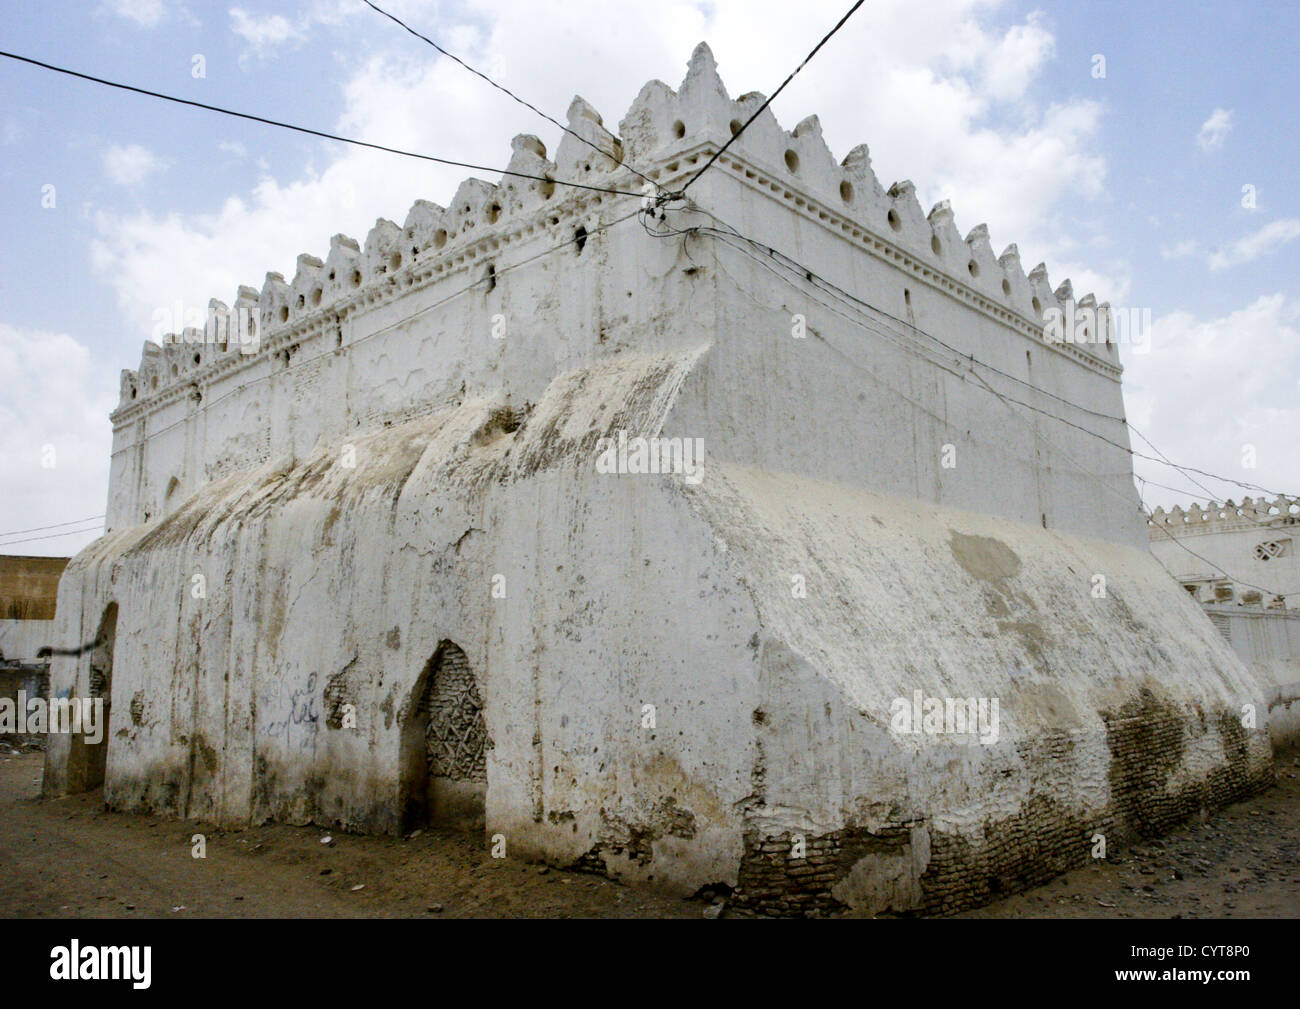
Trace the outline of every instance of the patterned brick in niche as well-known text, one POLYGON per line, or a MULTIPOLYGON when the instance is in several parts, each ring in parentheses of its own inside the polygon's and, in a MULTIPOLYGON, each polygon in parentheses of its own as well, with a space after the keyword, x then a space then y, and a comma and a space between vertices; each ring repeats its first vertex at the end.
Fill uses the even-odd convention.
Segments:
POLYGON ((454 780, 486 783, 486 751, 488 743, 480 696, 466 654, 457 646, 447 641, 438 650, 422 706, 427 715, 426 746, 429 776, 454 780))

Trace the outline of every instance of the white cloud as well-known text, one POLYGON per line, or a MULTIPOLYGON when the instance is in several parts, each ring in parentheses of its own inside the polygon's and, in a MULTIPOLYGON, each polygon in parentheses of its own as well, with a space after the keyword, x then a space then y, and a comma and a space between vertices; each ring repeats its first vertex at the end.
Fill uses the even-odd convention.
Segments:
POLYGON ((236 7, 229 10, 232 31, 246 41, 252 54, 259 57, 265 57, 284 44, 301 42, 305 36, 304 28, 279 14, 257 14, 236 7))
MULTIPOLYGON (((1300 303, 1279 293, 1261 297, 1224 317, 1204 321, 1187 312, 1172 312, 1153 321, 1150 352, 1125 356, 1126 412, 1135 425, 1175 462, 1278 491, 1300 492, 1300 458, 1295 449, 1300 413, 1300 303), (1243 469, 1243 447, 1254 445, 1258 468, 1243 469)), ((1150 488, 1147 505, 1189 504, 1193 495, 1206 493, 1174 469, 1135 459, 1135 471, 1146 479, 1187 489, 1187 495, 1150 488)), ((1251 491, 1196 476, 1216 495, 1238 499, 1251 491)), ((1135 437, 1132 447, 1150 455, 1150 450, 1135 437)))
POLYGON ((1171 247, 1162 246, 1161 251, 1162 258, 1167 260, 1170 259, 1185 258, 1196 254, 1198 247, 1198 243, 1192 239, 1188 239, 1179 242, 1171 247))
POLYGON ((163 0, 107 0, 107 8, 113 13, 134 22, 138 26, 148 28, 154 27, 163 21, 167 13, 163 0))
MULTIPOLYGON (((1105 160, 1096 150, 1101 104, 1080 99, 1040 108, 1024 100, 1025 89, 1052 50, 1053 39, 1036 15, 1010 27, 988 28, 986 0, 884 0, 864 7, 777 100, 776 113, 786 128, 816 110, 836 157, 868 139, 882 184, 911 177, 924 206, 951 198, 961 230, 988 221, 997 250, 1016 241, 1028 266, 1045 258, 1056 281, 1064 277, 1061 203, 1104 194, 1105 160), (995 102, 1021 98, 1013 126, 993 126, 988 116, 995 102), (946 25, 938 42, 932 28, 946 25)), ((609 16, 601 0, 572 0, 537 19, 528 4, 470 0, 469 23, 449 23, 432 0, 408 0, 393 11, 477 67, 490 68, 537 106, 560 117, 575 91, 592 101, 613 130, 644 81, 658 77, 677 85, 695 42, 708 38, 733 97, 753 89, 769 91, 843 13, 841 0, 808 0, 794 9, 779 0, 722 0, 714 4, 674 0, 609 16)), ((212 295, 228 299, 237 283, 259 284, 267 269, 288 273, 301 250, 323 254, 326 236, 342 230, 362 239, 378 215, 401 220, 416 197, 446 202, 465 173, 368 151, 321 146, 320 162, 294 176, 268 173, 252 191, 231 196, 205 213, 102 214, 94 257, 132 321, 146 333, 153 308, 177 297, 202 305, 212 295)), ((372 54, 343 81, 337 131, 370 141, 503 167, 514 133, 538 133, 554 153, 559 132, 362 6, 373 19, 372 54)), ((336 24, 345 16, 335 3, 317 2, 288 17, 231 9, 232 24, 251 47, 294 44, 310 24, 336 24)), ((1120 297, 1128 278, 1097 276, 1099 298, 1120 297)))
POLYGON ((990 95, 1001 100, 1009 100, 1021 97, 1029 84, 1055 50, 1055 41, 1052 35, 1041 26, 1041 12, 1031 12, 1025 24, 1013 26, 987 54, 984 61, 984 83, 990 95))
MULTIPOLYGON (((18 328, 0 322, 0 374, 5 375, 6 393, 0 400, 0 467, 5 475, 5 493, 0 496, 0 532, 28 529, 104 514, 112 432, 107 415, 116 403, 117 383, 93 364, 89 350, 68 335, 18 328)), ((93 533, 36 539, 18 543, 9 535, 0 540, 0 552, 57 555, 74 553, 95 537, 93 533)), ((67 530, 53 529, 30 533, 42 537, 67 530)))
POLYGON ((137 144, 129 145, 112 145, 103 152, 102 158, 106 176, 115 184, 129 186, 138 184, 151 174, 163 169, 167 163, 147 149, 137 144))
POLYGON ((1216 108, 1201 126, 1196 139, 1198 144, 1203 151, 1210 152, 1222 147, 1233 125, 1233 111, 1220 108, 1216 108))
MULTIPOLYGON (((310 31, 315 25, 337 26, 347 19, 364 13, 371 14, 364 6, 353 0, 314 0, 301 8, 292 19, 282 14, 261 14, 237 7, 229 8, 231 30, 248 44, 240 59, 241 64, 247 62, 249 57, 268 58, 285 45, 298 45, 307 40, 310 31)), ((387 9, 402 10, 404 5, 388 2, 387 9)), ((420 6, 420 0, 415 0, 415 6, 420 6)))
POLYGON ((1214 251, 1208 257, 1208 264, 1213 271, 1250 262, 1276 251, 1288 242, 1300 236, 1300 219, 1286 218, 1271 222, 1252 234, 1239 239, 1225 250, 1214 251))

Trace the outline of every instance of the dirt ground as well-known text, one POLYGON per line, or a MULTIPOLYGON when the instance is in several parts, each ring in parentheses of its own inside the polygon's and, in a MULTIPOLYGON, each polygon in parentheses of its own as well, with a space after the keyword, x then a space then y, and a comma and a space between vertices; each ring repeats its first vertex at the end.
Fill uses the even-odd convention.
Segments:
MULTIPOLYGON (((424 832, 409 839, 355 836, 279 825, 230 832, 159 818, 105 812, 98 792, 47 801, 39 800, 43 754, 0 755, 0 917, 674 917, 729 916, 707 900, 675 898, 593 876, 492 857, 482 838, 446 832, 424 832), (192 858, 192 836, 206 836, 206 859, 192 858)), ((1070 873, 1046 885, 966 914, 970 917, 1127 917, 1142 918, 1300 917, 1300 756, 1292 752, 1278 756, 1278 786, 1201 822, 1184 826, 1165 839, 1110 853, 1107 860, 1070 873)))

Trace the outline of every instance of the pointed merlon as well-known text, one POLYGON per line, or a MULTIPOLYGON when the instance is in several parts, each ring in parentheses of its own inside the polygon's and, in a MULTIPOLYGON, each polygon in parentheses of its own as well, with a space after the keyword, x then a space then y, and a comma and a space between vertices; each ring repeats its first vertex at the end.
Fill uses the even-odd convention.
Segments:
POLYGON ((687 73, 678 90, 679 96, 690 105, 711 97, 720 97, 724 100, 729 100, 725 87, 718 73, 716 60, 709 45, 702 41, 695 47, 688 65, 687 73))
POLYGON ((872 162, 868 145, 862 142, 856 146, 846 155, 841 164, 847 170, 860 175, 871 169, 872 162))
POLYGON ((933 206, 926 218, 934 224, 938 224, 944 222, 954 222, 954 215, 951 206, 950 201, 945 199, 938 202, 933 206))
POLYGON ((821 137, 823 133, 819 118, 815 113, 806 117, 798 123, 792 133, 793 137, 800 138, 806 135, 821 137))
POLYGON ((546 159, 547 155, 547 150, 544 143, 536 136, 529 134, 518 134, 512 140, 511 146, 513 153, 529 152, 539 158, 546 159))

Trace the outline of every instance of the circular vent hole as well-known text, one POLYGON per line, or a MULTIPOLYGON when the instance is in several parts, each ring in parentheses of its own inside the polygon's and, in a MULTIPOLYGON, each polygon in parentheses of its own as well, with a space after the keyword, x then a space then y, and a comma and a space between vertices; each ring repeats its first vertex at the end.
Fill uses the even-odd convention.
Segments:
POLYGON ((941 254, 942 246, 940 241, 937 235, 933 235, 931 241, 931 247, 934 254, 939 255, 941 254))
POLYGON ((891 209, 888 213, 887 217, 890 227, 895 231, 900 231, 902 226, 901 220, 897 212, 891 209))
POLYGON ((787 150, 784 156, 786 167, 793 174, 797 173, 799 166, 799 160, 797 154, 792 150, 787 150))
POLYGON ((1011 286, 1008 279, 1003 279, 1002 284, 1002 290, 1005 295, 1009 296, 1011 293, 1011 286))
POLYGON ((968 271, 972 277, 977 277, 979 274, 979 266, 973 259, 968 262, 968 271))
POLYGON ((1037 314, 1041 314, 1041 303, 1039 298, 1035 297, 1032 300, 1032 305, 1033 311, 1037 314))
POLYGON ((742 124, 741 121, 737 119, 732 119, 729 125, 732 136, 738 135, 742 128, 742 124))
POLYGON ((681 120, 674 122, 672 127, 672 131, 675 138, 682 139, 685 135, 685 125, 681 120))
POLYGON ((843 202, 847 204, 852 202, 854 193, 852 185, 847 181, 840 182, 840 194, 843 202))
POLYGON ((434 247, 437 249, 441 249, 447 244, 448 234, 445 229, 440 229, 435 234, 433 240, 434 247))

